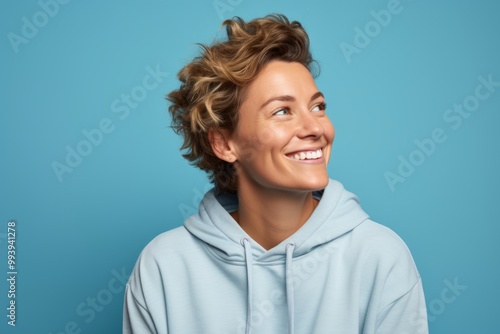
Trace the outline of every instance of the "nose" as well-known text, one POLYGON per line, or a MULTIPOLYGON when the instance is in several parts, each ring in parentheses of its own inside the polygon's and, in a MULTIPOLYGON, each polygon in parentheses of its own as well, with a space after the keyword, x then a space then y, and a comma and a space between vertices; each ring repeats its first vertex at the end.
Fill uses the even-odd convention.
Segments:
POLYGON ((308 138, 306 137, 316 138, 322 136, 324 132, 324 128, 321 121, 319 117, 309 110, 305 110, 305 111, 301 113, 301 117, 297 120, 299 121, 297 135, 300 138, 308 138))

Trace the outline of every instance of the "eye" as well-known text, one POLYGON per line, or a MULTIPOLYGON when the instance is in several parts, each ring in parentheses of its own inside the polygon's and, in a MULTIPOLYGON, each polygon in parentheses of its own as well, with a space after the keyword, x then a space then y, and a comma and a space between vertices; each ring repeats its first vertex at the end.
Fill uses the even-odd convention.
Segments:
POLYGON ((282 108, 278 110, 273 113, 273 115, 280 116, 289 115, 290 113, 290 109, 288 108, 282 108))
POLYGON ((312 108, 312 111, 315 112, 325 111, 326 109, 326 103, 322 102, 323 103, 320 103, 316 105, 312 108))

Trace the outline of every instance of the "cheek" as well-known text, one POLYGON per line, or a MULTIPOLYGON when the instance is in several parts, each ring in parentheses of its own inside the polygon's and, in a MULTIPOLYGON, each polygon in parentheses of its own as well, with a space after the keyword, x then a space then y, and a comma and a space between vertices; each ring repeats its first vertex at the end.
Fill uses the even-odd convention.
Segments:
POLYGON ((276 142, 277 132, 273 129, 262 127, 256 127, 250 128, 241 129, 236 133, 233 141, 236 145, 236 149, 238 160, 242 161, 251 162, 256 158, 258 153, 268 149, 270 147, 276 142))
POLYGON ((267 150, 273 147, 277 143, 282 141, 286 136, 286 129, 284 129, 273 127, 260 127, 254 131, 247 134, 246 139, 247 143, 253 147, 259 150, 267 150))
POLYGON ((276 131, 276 129, 272 129, 268 127, 262 127, 256 132, 255 137, 255 139, 261 149, 272 145, 276 140, 279 136, 280 130, 276 131))
POLYGON ((329 119, 324 123, 324 136, 327 141, 330 147, 327 151, 326 162, 327 166, 329 162, 331 157, 331 146, 333 143, 335 135, 335 130, 333 125, 329 119))
POLYGON ((329 119, 326 119, 323 127, 324 129, 324 135, 326 139, 330 142, 333 142, 335 135, 335 129, 333 125, 329 119))

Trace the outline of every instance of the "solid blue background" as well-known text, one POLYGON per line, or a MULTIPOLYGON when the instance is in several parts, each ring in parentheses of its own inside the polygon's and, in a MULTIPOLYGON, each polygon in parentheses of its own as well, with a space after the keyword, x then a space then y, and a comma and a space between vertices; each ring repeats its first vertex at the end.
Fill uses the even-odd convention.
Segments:
POLYGON ((492 333, 497 327, 500 292, 498 288, 500 243, 495 191, 499 188, 500 60, 500 5, 494 1, 402 1, 396 6, 394 1, 266 1, 232 0, 210 1, 78 1, 33 0, 7 4, 1 13, 2 57, 0 136, 0 259, 2 271, 0 289, 0 333, 120 333, 124 282, 141 250, 155 235, 182 224, 183 218, 194 211, 203 193, 210 187, 204 174, 189 166, 178 151, 181 141, 170 129, 165 94, 177 86, 176 72, 197 53, 197 42, 209 43, 218 35, 222 20, 236 15, 249 19, 277 11, 303 23, 311 38, 313 56, 320 62, 322 71, 316 82, 327 98, 329 114, 336 128, 336 138, 329 168, 330 175, 360 197, 363 206, 373 219, 395 230, 408 243, 423 278, 432 333, 492 333), (17 222, 16 327, 7 326, 7 221, 17 222), (432 140, 433 130, 440 134, 432 140))

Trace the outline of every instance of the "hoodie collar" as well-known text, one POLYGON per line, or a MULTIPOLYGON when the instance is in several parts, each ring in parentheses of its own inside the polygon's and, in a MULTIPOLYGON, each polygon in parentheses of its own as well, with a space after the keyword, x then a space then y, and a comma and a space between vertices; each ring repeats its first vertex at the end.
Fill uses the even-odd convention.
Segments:
POLYGON ((319 199, 319 203, 312 214, 303 226, 287 239, 269 250, 265 249, 248 235, 232 217, 229 213, 237 209, 238 201, 236 194, 216 193, 213 189, 206 193, 200 205, 198 214, 191 216, 185 221, 184 225, 188 231, 215 249, 217 253, 228 261, 245 263, 245 255, 241 247, 241 241, 244 237, 249 241, 253 260, 260 262, 284 262, 287 244, 293 243, 295 248, 293 253, 294 257, 304 255, 316 247, 335 239, 347 233, 363 222, 369 216, 360 208, 358 198, 353 194, 345 189, 340 182, 330 179, 326 188, 322 191, 314 192, 313 196, 319 199))

